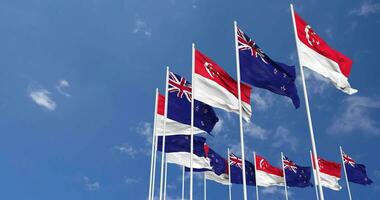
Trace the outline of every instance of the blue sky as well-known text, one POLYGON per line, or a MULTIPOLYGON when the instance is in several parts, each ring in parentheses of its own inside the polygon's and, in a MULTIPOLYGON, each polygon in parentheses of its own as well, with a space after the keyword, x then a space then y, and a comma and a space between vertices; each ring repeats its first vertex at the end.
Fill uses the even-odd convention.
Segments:
MULTIPOLYGON (((154 108, 154 91, 157 86, 163 93, 165 66, 169 65, 177 73, 190 78, 191 52, 191 43, 195 41, 198 48, 225 68, 231 75, 235 77, 235 65, 233 31, 233 21, 237 20, 239 24, 273 59, 295 65, 297 60, 288 1, 238 1, 164 0, 160 1, 148 0, 131 1, 125 0, 72 0, 58 1, 36 0, 0 0, 0 173, 0 198, 24 200, 65 199, 79 200, 118 199, 146 199, 148 189, 150 158, 150 142, 154 108)), ((318 153, 325 158, 339 162, 339 144, 357 161, 365 164, 374 184, 366 187, 350 184, 354 199, 376 199, 380 193, 380 164, 377 153, 380 149, 380 111, 378 52, 380 29, 380 2, 371 0, 344 1, 308 0, 304 1, 293 1, 296 11, 332 46, 352 58, 354 62, 350 78, 351 85, 359 90, 358 94, 348 96, 337 90, 324 79, 306 70, 307 82, 316 138, 318 153)), ((279 167, 281 151, 301 165, 309 165, 309 155, 310 143, 303 97, 300 109, 295 110, 288 99, 254 87, 253 92, 253 123, 245 126, 247 156, 251 161, 253 149, 279 167)), ((238 115, 217 110, 220 120, 213 137, 207 136, 208 142, 218 153, 226 155, 228 146, 239 154, 238 115)), ((168 196, 172 199, 180 198, 180 168, 170 164, 168 179, 168 196)), ((227 199, 227 188, 209 181, 209 199, 227 199)), ((314 188, 300 189, 291 188, 291 199, 313 199, 314 188)), ((260 189, 260 195, 268 199, 283 199, 282 188, 260 189)), ((343 191, 337 192, 325 189, 326 198, 346 199, 345 181, 341 180, 343 191)), ((202 185, 200 176, 196 176, 195 186, 196 200, 202 198, 202 185)), ((241 199, 242 187, 233 185, 233 199, 241 199)), ((254 199, 254 188, 249 188, 249 198, 254 199)), ((303 95, 298 79, 299 96, 303 95)))

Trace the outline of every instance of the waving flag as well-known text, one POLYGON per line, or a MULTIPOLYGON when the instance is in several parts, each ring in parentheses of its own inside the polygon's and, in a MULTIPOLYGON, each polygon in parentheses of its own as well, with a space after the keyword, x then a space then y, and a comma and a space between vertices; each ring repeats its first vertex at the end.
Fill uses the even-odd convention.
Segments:
MULTIPOLYGON (((339 181, 341 177, 341 164, 337 163, 323 159, 319 157, 318 157, 320 180, 321 185, 330 189, 337 191, 341 190, 343 188, 339 185, 339 181)), ((313 170, 315 170, 314 161, 313 159, 313 170)))
POLYGON ((258 155, 256 155, 256 175, 257 185, 260 186, 266 187, 273 186, 283 186, 284 184, 284 177, 283 170, 274 166, 270 165, 269 161, 258 155))
MULTIPOLYGON (((242 174, 243 176, 242 167, 242 159, 236 156, 232 153, 230 153, 230 157, 229 159, 230 161, 229 166, 230 164, 230 169, 231 183, 238 184, 243 184, 243 179, 242 174)), ((246 184, 248 185, 252 185, 254 186, 256 184, 255 179, 255 170, 254 165, 250 162, 246 160, 245 159, 246 179, 246 184)))
MULTIPOLYGON (((197 50, 195 50, 195 73, 193 78, 194 82, 193 85, 197 88, 194 98, 207 104, 211 106, 223 109, 227 111, 232 112, 239 113, 238 100, 238 86, 236 81, 216 63, 212 60, 197 50)), ((242 109, 243 113, 243 117, 247 122, 250 119, 252 111, 251 110, 250 99, 251 87, 245 84, 241 84, 242 109)))
POLYGON ((284 64, 273 60, 260 49, 258 45, 252 40, 241 30, 237 27, 237 34, 241 76, 241 80, 256 87, 267 89, 277 94, 290 97, 295 107, 298 108, 300 105, 300 101, 297 93, 297 89, 295 83, 296 78, 296 74, 295 67, 284 64))
POLYGON ((286 185, 289 187, 304 187, 313 186, 310 182, 311 174, 311 167, 303 167, 299 166, 285 156, 283 158, 283 165, 285 173, 286 185))
MULTIPOLYGON (((173 135, 171 136, 166 136, 165 141, 165 150, 167 158, 168 163, 178 164, 183 166, 190 167, 190 135, 173 135)), ((204 146, 206 139, 202 137, 198 136, 194 136, 193 168, 197 169, 201 169, 205 168, 207 169, 211 169, 210 161, 205 156, 204 150, 204 146)), ((158 151, 162 151, 162 136, 159 136, 157 145, 158 151)))
MULTIPOLYGON (((168 110, 166 126, 166 135, 172 135, 183 134, 190 135, 191 113, 191 84, 184 78, 171 72, 169 73, 168 92, 168 110)), ((206 132, 210 133, 215 125, 219 120, 214 111, 212 107, 199 101, 194 100, 194 124, 195 128, 194 133, 206 132)), ((163 131, 163 119, 164 109, 163 109, 165 98, 161 97, 159 98, 158 111, 158 116, 157 131, 157 135, 162 135, 163 131)))
MULTIPOLYGON (((207 168, 199 169, 195 169, 194 172, 204 172, 206 176, 206 179, 215 181, 222 184, 227 185, 229 184, 229 180, 227 166, 227 160, 225 159, 213 150, 206 144, 204 146, 204 157, 209 160, 212 169, 207 168)), ((190 171, 190 169, 186 167, 186 171, 190 171)))
POLYGON ((363 185, 368 185, 372 183, 372 180, 368 178, 366 171, 366 167, 365 166, 361 164, 357 164, 353 159, 343 152, 342 151, 342 155, 343 159, 347 174, 348 181, 351 182, 363 185))
POLYGON ((296 29, 296 39, 300 62, 305 66, 314 71, 329 79, 332 84, 338 89, 348 94, 353 94, 357 92, 357 90, 352 88, 351 87, 348 81, 348 78, 351 70, 352 60, 341 53, 332 48, 316 33, 314 31, 309 24, 305 21, 294 11, 294 18, 296 29))

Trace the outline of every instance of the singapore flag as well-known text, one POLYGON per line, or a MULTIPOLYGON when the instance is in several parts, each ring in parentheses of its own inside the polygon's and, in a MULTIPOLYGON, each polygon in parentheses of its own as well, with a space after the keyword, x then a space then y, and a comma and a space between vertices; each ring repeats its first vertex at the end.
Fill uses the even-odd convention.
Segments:
POLYGON ((338 89, 350 95, 356 93, 358 90, 351 88, 348 79, 351 70, 352 60, 346 56, 332 48, 317 34, 314 31, 309 24, 305 21, 295 12, 293 12, 293 22, 295 27, 297 47, 299 55, 300 63, 304 66, 320 74, 326 78, 338 89))

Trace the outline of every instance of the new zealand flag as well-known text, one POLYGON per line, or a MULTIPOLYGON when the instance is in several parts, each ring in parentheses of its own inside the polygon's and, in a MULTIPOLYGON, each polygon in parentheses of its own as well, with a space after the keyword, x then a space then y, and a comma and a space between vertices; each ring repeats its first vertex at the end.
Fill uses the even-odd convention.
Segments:
POLYGON ((305 187, 312 186, 311 181, 310 183, 311 173, 311 167, 302 167, 297 165, 292 161, 285 156, 283 158, 283 167, 284 167, 286 183, 288 187, 305 187))
POLYGON ((347 174, 348 181, 351 182, 363 185, 368 185, 372 183, 372 180, 368 178, 366 171, 366 167, 362 164, 357 164, 353 159, 343 152, 342 153, 342 154, 346 170, 347 174))
MULTIPOLYGON (((168 118, 173 119, 181 123, 191 125, 191 105, 192 91, 191 84, 184 78, 171 72, 169 73, 168 92, 168 118)), ((199 101, 194 100, 194 127, 206 132, 210 133, 215 125, 219 120, 214 111, 212 107, 199 101)), ((195 130, 196 134, 200 131, 195 130)))
MULTIPOLYGON (((243 176, 242 167, 242 159, 238 157, 231 153, 229 156, 230 156, 229 161, 230 159, 230 169, 231 183, 238 184, 243 184, 243 179, 242 174, 243 176)), ((246 180, 246 184, 249 185, 256 185, 255 178, 255 169, 254 165, 250 162, 246 160, 245 160, 246 180)))
POLYGON ((296 78, 296 74, 295 67, 284 64, 273 60, 262 51, 256 43, 252 40, 242 31, 238 27, 237 32, 238 46, 240 62, 241 80, 247 83, 256 87, 267 89, 277 94, 290 97, 295 107, 298 108, 300 105, 300 101, 297 93, 297 89, 295 83, 296 78))

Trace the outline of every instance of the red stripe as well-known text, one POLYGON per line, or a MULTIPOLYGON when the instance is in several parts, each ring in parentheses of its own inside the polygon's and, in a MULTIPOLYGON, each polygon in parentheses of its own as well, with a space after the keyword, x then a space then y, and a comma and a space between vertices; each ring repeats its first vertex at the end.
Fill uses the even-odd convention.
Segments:
POLYGON ((308 29, 309 30, 308 35, 309 35, 309 39, 308 40, 307 35, 305 29, 308 24, 296 13, 294 13, 295 17, 297 34, 300 41, 307 46, 318 53, 338 63, 340 70, 343 74, 345 76, 348 78, 351 70, 352 60, 346 56, 332 48, 320 37, 312 30, 308 29), (319 44, 316 44, 317 41, 319 41, 319 44), (311 42, 312 44, 309 43, 311 42))
MULTIPOLYGON (((323 159, 319 157, 318 156, 318 161, 320 170, 319 171, 326 174, 340 178, 341 176, 341 164, 339 163, 334 162, 323 159)), ((315 170, 314 162, 314 158, 313 161, 313 167, 315 170)))
POLYGON ((158 95, 157 110, 157 114, 162 115, 164 115, 165 105, 165 97, 163 95, 159 94, 158 95))
MULTIPOLYGON (((237 83, 228 73, 224 71, 225 70, 212 60, 197 50, 195 50, 195 73, 196 73, 206 78, 215 82, 219 85, 223 87, 231 93, 237 98, 238 98, 237 83), (206 62, 210 64, 211 64, 208 72, 207 69, 205 66, 206 62)), ((243 83, 242 82, 241 87, 242 101, 248 103, 246 104, 250 104, 250 98, 251 88, 250 86, 243 83)))
POLYGON ((275 167, 271 165, 270 165, 269 161, 268 161, 264 158, 258 155, 256 155, 256 169, 264 172, 278 176, 283 177, 283 170, 279 168, 275 167))

